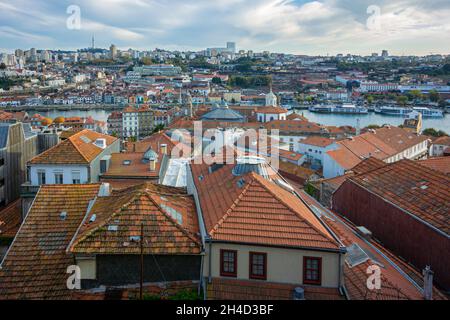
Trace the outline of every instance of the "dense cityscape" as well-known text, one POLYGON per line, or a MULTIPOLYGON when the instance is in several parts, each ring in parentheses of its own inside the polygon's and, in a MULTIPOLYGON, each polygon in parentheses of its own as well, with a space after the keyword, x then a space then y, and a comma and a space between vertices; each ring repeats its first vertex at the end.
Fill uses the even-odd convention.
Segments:
POLYGON ((139 50, 95 45, 101 35, 93 35, 83 50, 24 48, 0 52, 0 300, 409 300, 448 300, 450 291, 450 200, 450 54, 394 55, 384 48, 369 55, 342 54, 304 55, 242 49, 238 42, 192 51, 160 49, 139 50))

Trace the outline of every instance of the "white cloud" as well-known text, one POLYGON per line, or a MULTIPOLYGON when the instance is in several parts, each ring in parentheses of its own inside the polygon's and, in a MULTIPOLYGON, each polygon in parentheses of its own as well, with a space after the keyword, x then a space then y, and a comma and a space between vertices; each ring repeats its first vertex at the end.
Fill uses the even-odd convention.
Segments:
MULTIPOLYGON (((421 1, 417 0, 320 0, 315 1, 295 0, 97 0, 78 0, 82 16, 82 29, 79 33, 65 29, 66 9, 73 1, 55 1, 51 4, 42 0, 0 0, 0 9, 6 18, 0 24, 26 34, 41 34, 55 39, 55 45, 75 48, 84 46, 93 33, 102 45, 116 44, 120 47, 152 48, 156 46, 172 48, 192 48, 196 49, 223 44, 227 40, 237 41, 240 48, 248 49, 313 54, 349 52, 366 54, 383 48, 395 53, 407 52, 421 54, 433 52, 450 53, 448 37, 450 29, 450 2, 446 0, 421 1), (381 8, 380 31, 367 30, 366 23, 369 16, 366 11, 369 5, 377 5, 381 8)), ((3 46, 10 47, 19 46, 25 37, 11 33, 3 46)), ((28 44, 35 38, 30 37, 28 44)))

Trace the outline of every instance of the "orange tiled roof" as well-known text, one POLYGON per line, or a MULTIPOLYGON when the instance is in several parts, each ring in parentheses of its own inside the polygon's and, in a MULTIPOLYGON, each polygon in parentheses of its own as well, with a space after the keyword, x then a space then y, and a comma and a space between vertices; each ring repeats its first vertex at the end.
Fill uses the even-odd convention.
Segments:
POLYGON ((195 165, 191 165, 194 180, 200 200, 203 215, 207 230, 214 240, 292 247, 301 247, 338 249, 338 245, 331 235, 315 216, 294 194, 289 192, 270 181, 254 173, 249 173, 243 176, 233 176, 232 171, 232 165, 226 165, 211 174, 207 165, 195 165), (238 183, 242 179, 243 183, 238 183))
POLYGON ((338 150, 328 151, 327 154, 331 157, 345 169, 350 170, 364 159, 370 157, 374 157, 381 160, 385 160, 428 139, 424 136, 418 136, 398 127, 385 127, 372 132, 370 131, 358 136, 348 139, 343 140, 338 142, 339 148, 338 150))
POLYGON ((96 254, 140 254, 140 241, 133 241, 132 237, 141 237, 141 224, 144 224, 144 232, 146 240, 144 244, 144 254, 199 254, 201 250, 201 245, 198 237, 199 227, 193 198, 187 195, 183 189, 173 188, 150 184, 145 184, 114 192, 111 196, 98 198, 76 237, 70 250, 75 253, 96 254), (95 222, 90 222, 92 215, 96 215, 95 222), (110 226, 115 226, 117 230, 111 231, 110 226), (179 216, 175 218, 174 213, 179 216))
POLYGON ((267 130, 277 129, 283 132, 294 132, 311 133, 315 133, 319 134, 323 132, 322 127, 315 123, 307 121, 293 120, 276 120, 263 124, 267 130))
POLYGON ((41 187, 19 233, 17 235, 8 253, 3 262, 0 271, 0 298, 5 299, 65 299, 71 296, 66 284, 67 278, 67 267, 73 264, 73 256, 66 254, 66 249, 84 217, 88 207, 89 202, 97 196, 100 184, 92 184, 90 185, 47 185, 41 187), (61 219, 60 212, 67 212, 67 219, 61 219))
POLYGON ((293 161, 299 161, 304 155, 302 154, 286 150, 280 149, 278 149, 278 152, 281 159, 285 159, 293 161))
MULTIPOLYGON (((356 227, 340 217, 339 215, 324 208, 321 209, 332 214, 331 219, 324 215, 321 218, 333 231, 344 245, 348 247, 353 244, 358 244, 369 256, 369 260, 359 265, 350 267, 346 262, 344 266, 344 284, 350 300, 419 300, 423 299, 422 293, 417 289, 416 285, 422 286, 421 280, 422 276, 416 269, 412 270, 410 265, 404 262, 373 240, 367 241, 357 235, 356 227), (367 278, 368 280, 367 268, 374 264, 378 264, 381 269, 381 288, 377 290, 369 290, 367 287, 367 278), (414 279, 415 284, 405 277, 405 274, 414 279), (404 273, 399 272, 400 267, 404 273)), ((301 192, 300 194, 307 204, 322 208, 319 203, 305 192, 301 192)), ((435 287, 433 296, 435 300, 447 299, 435 287)))
POLYGON ((158 157, 161 159, 156 163, 156 170, 151 172, 150 168, 150 164, 147 162, 143 162, 143 158, 145 153, 139 153, 127 152, 125 153, 117 153, 111 154, 111 159, 110 166, 107 172, 101 175, 102 179, 116 179, 120 178, 124 179, 129 178, 144 178, 142 179, 158 178, 161 164, 162 157, 158 157), (125 161, 130 161, 130 164, 125 164, 125 161))
POLYGON ((82 130, 82 131, 75 133, 66 140, 30 160, 29 164, 88 164, 98 156, 103 151, 104 150, 93 143, 98 139, 106 139, 107 146, 109 146, 117 140, 117 138, 99 133, 89 130, 82 130))
POLYGON ((432 158, 418 162, 422 165, 427 167, 441 172, 447 175, 450 175, 450 157, 440 157, 436 158, 432 158))
POLYGON ((391 202, 445 233, 450 235, 450 178, 444 174, 421 165, 417 162, 409 160, 402 160, 400 161, 378 169, 348 179, 377 195, 391 202))
POLYGON ((354 176, 355 174, 359 174, 371 171, 382 167, 386 165, 384 162, 373 157, 366 159, 359 163, 359 164, 352 168, 352 171, 342 176, 334 177, 336 178, 326 179, 321 182, 331 186, 335 189, 339 188, 348 178, 354 176))
POLYGON ((386 163, 374 157, 370 157, 370 158, 364 160, 354 167, 352 169, 353 172, 357 174, 368 172, 372 170, 378 169, 386 165, 386 163))
POLYGON ((302 144, 311 145, 321 147, 326 147, 336 142, 336 141, 325 137, 313 136, 311 137, 309 137, 301 141, 302 144))
POLYGON ((0 211, 0 238, 14 238, 16 234, 20 227, 22 220, 22 200, 18 199, 12 203, 7 206, 7 207, 0 211))
POLYGON ((308 121, 308 119, 302 115, 295 113, 293 113, 287 116, 287 120, 304 121, 308 121))
POLYGON ((450 136, 444 136, 436 138, 433 142, 433 144, 442 145, 450 146, 450 136))
POLYGON ((284 114, 289 112, 285 109, 280 107, 266 106, 264 107, 258 107, 256 111, 256 113, 271 114, 284 114))

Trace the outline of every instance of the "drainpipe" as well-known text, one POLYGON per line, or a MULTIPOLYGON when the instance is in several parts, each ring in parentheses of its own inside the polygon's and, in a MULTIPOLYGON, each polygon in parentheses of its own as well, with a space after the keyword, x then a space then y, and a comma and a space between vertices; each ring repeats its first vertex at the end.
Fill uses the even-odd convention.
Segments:
POLYGON ((212 281, 211 267, 212 259, 212 242, 211 238, 208 239, 209 245, 209 256, 208 261, 209 259, 208 272, 208 283, 211 283, 212 281))
POLYGON ((203 277, 204 261, 205 252, 203 249, 201 259, 200 273, 200 276, 198 290, 198 295, 200 296, 201 289, 203 286, 203 277))

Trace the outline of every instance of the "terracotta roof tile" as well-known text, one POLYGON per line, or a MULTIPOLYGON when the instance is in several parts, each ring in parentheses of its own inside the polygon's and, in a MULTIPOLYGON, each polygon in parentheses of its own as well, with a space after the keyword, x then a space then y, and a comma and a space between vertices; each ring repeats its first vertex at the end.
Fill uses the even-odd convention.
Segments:
POLYGON ((0 273, 0 297, 4 299, 69 299, 70 293, 66 286, 67 276, 67 267, 73 264, 73 257, 66 253, 66 249, 85 215, 90 201, 98 194, 99 188, 98 184, 90 185, 74 185, 42 186, 37 195, 33 205, 1 266, 0 273), (60 215, 63 211, 67 213, 67 219, 61 219, 60 215))
POLYGON ((304 247, 338 249, 338 244, 312 212, 292 193, 280 187, 276 184, 254 173, 249 173, 242 176, 233 176, 232 171, 233 165, 226 165, 211 174, 208 170, 208 166, 191 164, 194 180, 200 200, 201 207, 207 230, 214 240, 293 247, 304 247))
POLYGON ((421 165, 420 163, 409 160, 402 160, 375 170, 348 179, 363 187, 373 193, 391 202, 437 228, 448 235, 450 231, 450 177, 438 171, 433 170, 421 165))
POLYGON ((301 144, 311 145, 321 147, 326 147, 336 142, 336 141, 325 137, 313 136, 300 141, 301 144))
POLYGON ((201 250, 198 234, 199 230, 195 206, 193 198, 187 195, 183 189, 173 188, 150 184, 145 184, 115 192, 110 197, 101 197, 97 199, 87 218, 76 237, 70 249, 73 253, 96 254, 140 254, 140 248, 139 241, 133 241, 134 237, 140 237, 141 224, 144 224, 144 232, 145 236, 144 249, 144 254, 199 254, 201 250), (95 221, 90 222, 93 215, 95 215, 95 221))
POLYGON ((19 199, 14 202, 7 206, 7 207, 0 211, 0 238, 14 238, 16 234, 20 227, 22 220, 22 201, 23 200, 19 199))
POLYGON ((420 165, 439 171, 447 175, 450 175, 450 157, 440 157, 438 158, 432 158, 425 160, 419 162, 420 165))
POLYGON ((98 139, 105 139, 108 147, 118 139, 116 138, 89 130, 82 130, 82 131, 75 133, 66 140, 30 160, 29 164, 88 164, 98 156, 103 151, 104 150, 93 143, 98 139))
POLYGON ((289 112, 285 109, 280 107, 266 106, 264 107, 258 107, 256 111, 256 113, 271 114, 284 114, 289 112))
MULTIPOLYGON (((345 262, 344 271, 344 284, 350 300, 419 300, 423 299, 422 293, 418 290, 417 286, 422 286, 422 275, 416 269, 412 270, 410 265, 408 265, 379 244, 373 240, 367 241, 357 234, 356 227, 342 218, 336 213, 322 207, 315 199, 303 192, 300 195, 308 205, 312 205, 326 212, 328 214, 321 217, 322 221, 328 225, 344 245, 348 247, 353 244, 357 244, 369 255, 369 260, 352 268, 345 262), (381 267, 381 289, 369 290, 367 287, 367 278, 368 280, 367 267, 376 264, 381 267), (415 284, 408 279, 405 274, 412 278, 415 284), (398 272, 401 267, 403 273, 398 272)), ((445 296, 434 287, 434 299, 439 300, 443 299, 446 300, 445 296)))

